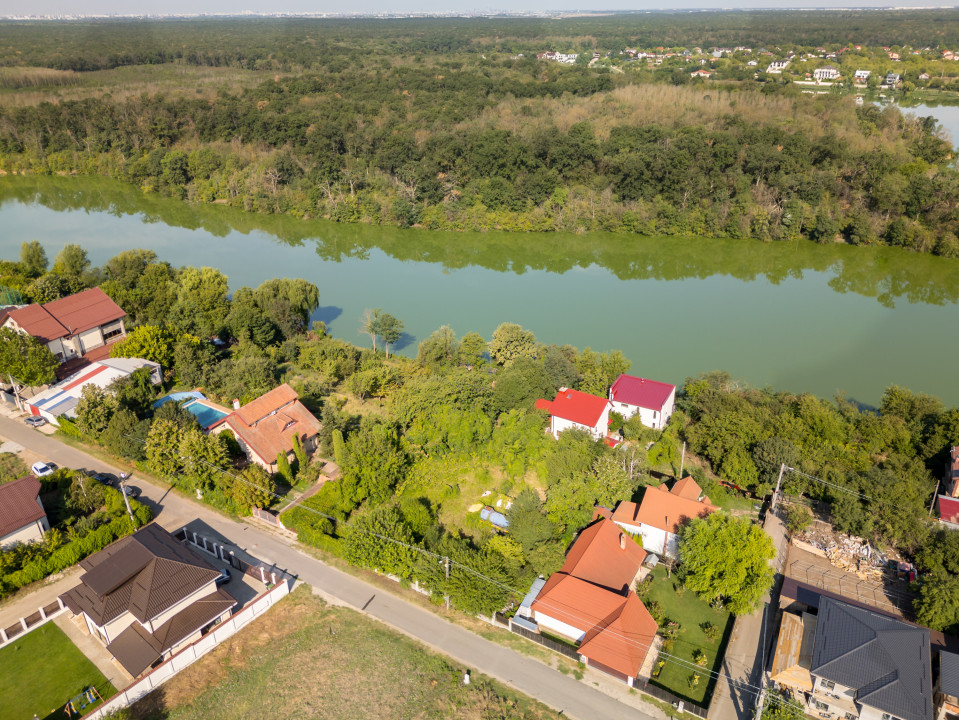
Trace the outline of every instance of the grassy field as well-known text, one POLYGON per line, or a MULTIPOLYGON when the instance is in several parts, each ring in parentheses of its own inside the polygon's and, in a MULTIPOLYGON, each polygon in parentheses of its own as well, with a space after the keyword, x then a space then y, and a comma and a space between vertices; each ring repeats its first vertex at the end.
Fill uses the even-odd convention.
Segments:
MULTIPOLYGON (((105 699, 116 693, 115 688, 54 623, 49 622, 0 650, 0 720, 22 720, 37 716, 41 718, 65 718, 63 707, 66 702, 93 685, 105 699)), ((97 706, 88 706, 83 712, 92 710, 97 706)))
POLYGON ((326 605, 304 585, 254 623, 131 708, 129 716, 141 720, 158 718, 218 720, 245 717, 297 718, 316 717, 331 720, 382 718, 452 719, 515 718, 559 720, 559 715, 537 702, 506 688, 497 682, 473 673, 469 687, 462 684, 463 669, 406 637, 354 611, 326 605))
POLYGON ((695 662, 694 655, 698 649, 708 657, 698 684, 694 688, 688 680, 695 671, 674 661, 667 661, 659 677, 651 681, 678 696, 691 701, 701 706, 705 706, 712 692, 714 682, 709 681, 706 671, 718 671, 721 659, 732 625, 732 616, 725 610, 715 610, 691 591, 683 589, 680 582, 674 577, 668 578, 664 567, 660 566, 653 573, 653 579, 646 601, 656 601, 662 606, 668 619, 680 625, 671 654, 691 663, 695 662), (708 639, 701 626, 708 621, 718 629, 718 637, 712 641, 708 639))

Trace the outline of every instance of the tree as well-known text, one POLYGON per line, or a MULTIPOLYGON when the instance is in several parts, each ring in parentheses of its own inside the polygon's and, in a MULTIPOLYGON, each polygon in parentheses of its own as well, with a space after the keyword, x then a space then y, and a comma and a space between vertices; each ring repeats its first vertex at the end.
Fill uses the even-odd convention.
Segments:
POLYGON ((80 277, 90 266, 90 262, 88 256, 87 251, 77 244, 67 244, 57 255, 54 262, 53 271, 54 273, 71 277, 80 277))
POLYGON ((608 396, 609 388, 621 374, 629 370, 631 363, 619 350, 601 354, 596 353, 587 347, 576 359, 574 363, 582 377, 579 388, 584 392, 604 397, 608 396))
POLYGON ((507 322, 498 326, 494 332, 488 347, 489 353, 493 361, 500 365, 506 365, 521 357, 534 358, 537 352, 535 335, 530 331, 524 329, 518 324, 507 322))
POLYGON ((100 439, 101 434, 106 430, 118 408, 118 402, 114 395, 91 383, 84 386, 76 407, 76 421, 77 429, 82 433, 94 439, 100 439))
POLYGON ((19 388, 23 386, 31 387, 52 383, 56 377, 56 370, 60 363, 46 345, 36 338, 28 335, 19 333, 9 328, 0 328, 0 373, 9 376, 16 397, 19 404, 19 388))
POLYGON ((307 328, 310 317, 319 305, 319 291, 315 285, 305 280, 284 278, 269 280, 260 285, 253 293, 256 302, 281 329, 287 338, 301 333, 307 328), (288 310, 293 319, 288 319, 288 310))
POLYGON ((378 333, 378 326, 379 316, 383 313, 379 307, 374 309, 365 309, 361 317, 361 323, 359 332, 367 334, 371 337, 372 349, 376 351, 376 340, 378 333))
POLYGON ((776 551, 772 541, 760 527, 747 518, 736 518, 720 513, 714 513, 705 518, 695 518, 679 529, 679 548, 683 581, 686 586, 708 601, 725 601, 731 612, 737 615, 747 614, 756 608, 773 582, 774 573, 768 562, 776 557, 776 551))
POLYGON ((477 367, 484 364, 487 350, 487 344, 481 335, 475 332, 470 332, 463 336, 459 345, 459 364, 473 367, 477 367))
MULTIPOLYGON (((157 418, 152 424, 146 440, 145 450, 147 461, 152 472, 173 482, 183 471, 184 463, 180 456, 180 450, 181 442, 185 432, 179 424, 172 420, 157 418)), ((166 403, 163 407, 174 404, 166 403)))
POLYGON ((150 411, 153 403, 157 396, 157 387, 152 383, 151 368, 145 367, 135 371, 128 376, 114 381, 107 390, 115 395, 119 407, 132 411, 139 417, 145 417, 150 411))
POLYGON ((454 331, 448 325, 444 325, 435 331, 418 346, 417 360, 418 364, 428 367, 435 367, 452 365, 456 362, 459 349, 459 345, 454 331))
POLYGON ((760 720, 805 720, 806 715, 803 707, 790 696, 778 693, 772 689, 765 702, 760 720))
POLYGON ((139 461, 146 459, 145 444, 150 427, 150 420, 139 420, 133 412, 122 407, 114 413, 105 429, 100 436, 101 442, 113 453, 132 460, 139 461))
POLYGON ((83 282, 76 277, 60 275, 53 273, 46 273, 29 284, 24 291, 34 302, 45 303, 79 292, 85 288, 83 282))
POLYGON ((246 511, 253 507, 266 508, 272 502, 275 485, 270 474, 257 465, 251 464, 241 471, 238 478, 233 480, 232 491, 232 497, 235 503, 246 511))
POLYGON ((29 242, 25 242, 21 244, 20 257, 20 262, 25 272, 29 275, 35 277, 39 277, 46 272, 48 265, 48 260, 45 250, 37 239, 29 242))
POLYGON ((208 267, 199 268, 187 267, 182 270, 178 278, 179 282, 177 301, 170 313, 170 322, 185 332, 202 337, 209 337, 219 333, 224 326, 229 309, 228 292, 228 278, 221 271, 208 267))
POLYGON ((917 622, 923 626, 952 635, 959 631, 959 576, 939 571, 932 574, 924 579, 920 585, 918 598, 914 602, 914 608, 917 622))
POLYGON ((338 428, 333 430, 332 436, 334 455, 334 459, 338 467, 342 469, 345 465, 348 457, 345 443, 342 431, 338 428))
POLYGON ((285 484, 292 486, 294 482, 293 472, 286 452, 281 450, 277 455, 277 476, 283 480, 285 484))
POLYGON ((309 463, 309 459, 303 444, 301 437, 298 432, 293 434, 293 451, 298 463, 298 473, 301 473, 305 471, 309 463))
POLYGON ((410 460, 409 456, 394 425, 378 421, 371 421, 363 424, 358 432, 351 435, 347 443, 347 456, 345 464, 342 468, 343 476, 340 482, 343 486, 344 495, 356 503, 368 498, 371 505, 381 504, 388 500, 397 484, 406 477, 410 460))
POLYGON ((160 364, 165 369, 172 369, 174 362, 174 353, 177 343, 185 337, 192 342, 200 343, 199 339, 189 335, 178 333, 174 330, 152 325, 143 325, 129 332, 126 339, 113 345, 109 356, 116 358, 133 357, 146 359, 160 364))
POLYGON ((178 453, 183 465, 183 475, 194 488, 208 489, 221 485, 228 485, 227 477, 223 472, 229 465, 228 453, 224 443, 217 435, 208 435, 197 425, 182 432, 178 453))
POLYGON ((407 579, 411 574, 417 555, 413 535, 397 508, 390 506, 384 506, 365 514, 350 523, 345 539, 345 556, 350 563, 375 569, 407 579))
POLYGON ((380 313, 375 320, 374 327, 376 334, 380 336, 384 343, 386 357, 389 358, 389 347, 400 339, 402 335, 404 326, 403 322, 388 313, 380 313))

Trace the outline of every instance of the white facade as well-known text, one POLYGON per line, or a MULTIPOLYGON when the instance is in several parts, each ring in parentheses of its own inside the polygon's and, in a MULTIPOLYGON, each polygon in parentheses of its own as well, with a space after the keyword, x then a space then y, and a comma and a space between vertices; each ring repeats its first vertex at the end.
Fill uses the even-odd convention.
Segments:
POLYGON ((840 75, 839 71, 837 69, 830 67, 816 69, 813 74, 816 80, 834 80, 839 79, 840 75))
POLYGON ((675 390, 674 388, 662 407, 658 409, 645 408, 627 403, 615 401, 611 401, 612 409, 627 419, 639 414, 641 422, 646 426, 655 429, 663 429, 673 413, 675 404, 675 390))
POLYGON ((569 639, 578 643, 585 637, 586 633, 574 627, 540 612, 534 612, 534 618, 539 626, 569 639))
POLYGON ((572 429, 576 429, 583 430, 590 433, 596 439, 601 439, 607 435, 609 424, 609 413, 611 409, 611 404, 607 403, 596 425, 592 427, 553 415, 550 416, 550 431, 554 438, 558 438, 560 433, 572 429))
MULTIPOLYGON (((32 522, 6 535, 0 537, 0 549, 7 549, 15 545, 42 541, 44 533, 50 529, 49 523, 45 515, 40 519, 32 522)), ((37 497, 37 503, 42 504, 37 497)))

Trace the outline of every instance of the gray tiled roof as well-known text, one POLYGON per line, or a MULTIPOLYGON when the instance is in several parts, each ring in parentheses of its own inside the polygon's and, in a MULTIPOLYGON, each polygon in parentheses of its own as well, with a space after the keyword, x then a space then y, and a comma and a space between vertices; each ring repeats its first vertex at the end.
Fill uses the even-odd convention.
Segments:
POLYGON ((941 651, 939 655, 940 659, 940 686, 943 693, 959 698, 959 655, 949 652, 941 651))
POLYGON ((815 675, 855 689, 857 701, 903 720, 930 720, 933 716, 930 647, 929 631, 829 598, 823 598, 820 606, 816 638, 810 671, 815 675))

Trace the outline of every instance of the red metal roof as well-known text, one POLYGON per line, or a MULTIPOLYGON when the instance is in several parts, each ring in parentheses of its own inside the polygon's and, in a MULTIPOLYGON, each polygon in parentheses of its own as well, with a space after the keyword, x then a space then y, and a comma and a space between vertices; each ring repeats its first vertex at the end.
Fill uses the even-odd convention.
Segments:
POLYGON ((0 538, 43 518, 46 514, 37 499, 41 488, 40 481, 32 474, 14 481, 0 484, 0 538))
POLYGON ((590 427, 595 427, 599 421, 608 404, 607 399, 567 388, 561 388, 552 402, 537 400, 536 408, 548 410, 551 415, 590 427))
POLYGON ((622 529, 615 523, 607 519, 600 519, 583 530, 568 552, 565 562, 560 571, 606 588, 618 593, 627 588, 635 576, 647 554, 637 543, 623 533, 622 529))
POLYGON ((940 519, 944 522, 959 524, 959 499, 954 498, 944 495, 939 495, 938 499, 940 519))
MULTIPOLYGON (((639 525, 644 524, 671 533, 676 534, 680 525, 687 520, 708 515, 718 509, 709 503, 709 498, 704 496, 701 502, 677 493, 678 483, 673 492, 668 491, 664 485, 646 488, 640 504, 624 501, 618 505, 612 516, 613 521, 631 525, 639 525)), ((688 493, 690 486, 685 484, 679 491, 688 493)))
POLYGON ((669 384, 625 374, 621 374, 610 390, 610 399, 614 401, 648 409, 660 411, 675 389, 674 385, 669 384))
POLYGON ((34 304, 10 311, 8 315, 27 333, 46 343, 58 338, 73 336, 124 317, 126 313, 99 288, 95 287, 67 297, 58 299, 45 304, 34 304))
POLYGON ((579 652, 591 660, 635 678, 641 669, 658 629, 656 622, 635 593, 630 593, 623 604, 598 626, 589 632, 579 646, 579 652))

